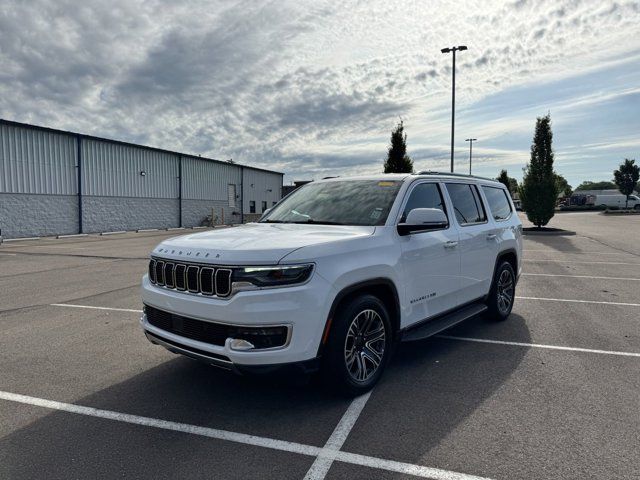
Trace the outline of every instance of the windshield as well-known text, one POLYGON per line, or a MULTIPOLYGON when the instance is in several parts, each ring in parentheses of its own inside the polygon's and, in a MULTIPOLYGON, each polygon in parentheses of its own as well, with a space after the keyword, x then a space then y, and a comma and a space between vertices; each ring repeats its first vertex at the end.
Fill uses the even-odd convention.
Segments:
POLYGON ((355 180, 312 183, 307 185, 294 192, 275 207, 261 222, 274 223, 307 223, 341 225, 378 226, 384 224, 401 185, 399 181, 355 180))

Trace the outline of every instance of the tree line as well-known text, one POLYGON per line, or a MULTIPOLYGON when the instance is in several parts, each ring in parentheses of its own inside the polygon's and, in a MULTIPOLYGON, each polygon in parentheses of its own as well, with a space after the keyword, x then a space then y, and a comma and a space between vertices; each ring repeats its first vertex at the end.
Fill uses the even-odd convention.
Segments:
MULTIPOLYGON (((535 129, 530 151, 530 160, 523 170, 523 179, 520 185, 515 178, 509 177, 507 170, 502 170, 496 179, 504 184, 512 195, 518 193, 522 207, 530 222, 539 228, 547 224, 553 216, 559 194, 569 198, 573 191, 565 178, 554 170, 553 135, 550 114, 536 118, 535 129)), ((640 168, 633 159, 626 159, 613 173, 613 182, 608 181, 596 182, 585 181, 577 187, 575 191, 617 189, 627 197, 626 208, 628 208, 628 198, 637 186, 640 178, 640 168)), ((384 162, 384 173, 413 173, 413 161, 407 153, 407 135, 404 130, 404 125, 402 119, 392 132, 386 160, 384 162)))

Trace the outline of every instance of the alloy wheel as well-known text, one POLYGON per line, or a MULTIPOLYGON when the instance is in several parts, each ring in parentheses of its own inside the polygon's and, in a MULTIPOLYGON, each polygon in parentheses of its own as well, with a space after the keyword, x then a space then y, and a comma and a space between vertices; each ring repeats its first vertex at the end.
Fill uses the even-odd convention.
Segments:
POLYGON ((504 314, 508 313, 513 302, 514 294, 514 281, 512 273, 507 268, 501 272, 497 285, 497 302, 500 313, 504 314))
POLYGON ((373 376, 380 366, 384 356, 386 344, 386 331, 384 322, 379 314, 375 310, 367 309, 357 314, 353 319, 350 325, 346 336, 344 348, 344 358, 347 370, 352 378, 359 382, 364 382, 373 376))

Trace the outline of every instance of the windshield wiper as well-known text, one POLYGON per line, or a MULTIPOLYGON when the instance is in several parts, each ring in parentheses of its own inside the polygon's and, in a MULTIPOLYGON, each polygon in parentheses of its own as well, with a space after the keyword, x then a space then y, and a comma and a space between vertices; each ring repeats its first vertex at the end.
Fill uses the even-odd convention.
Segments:
POLYGON ((289 222, 287 223, 302 224, 307 224, 326 225, 344 225, 343 223, 330 221, 329 221, 314 220, 310 218, 306 221, 297 221, 289 222))
POLYGON ((282 220, 272 220, 266 219, 259 222, 260 223, 289 223, 282 220))

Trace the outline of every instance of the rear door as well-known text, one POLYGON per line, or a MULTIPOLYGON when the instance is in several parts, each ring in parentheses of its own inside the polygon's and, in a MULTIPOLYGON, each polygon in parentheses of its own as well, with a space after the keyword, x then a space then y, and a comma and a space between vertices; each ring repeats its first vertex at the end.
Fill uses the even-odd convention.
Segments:
POLYGON ((457 296, 460 280, 460 255, 457 247, 458 239, 457 228, 445 205, 443 187, 440 183, 427 181, 414 184, 407 194, 398 223, 403 222, 409 211, 415 208, 437 208, 443 210, 448 217, 449 224, 447 228, 434 231, 415 232, 410 235, 399 237, 401 249, 401 269, 404 279, 404 304, 407 305, 402 327, 405 327, 453 308, 457 305, 458 300, 457 296))
POLYGON ((461 270, 460 281, 459 302, 463 304, 479 299, 488 293, 491 283, 495 260, 496 241, 487 218, 486 209, 483 204, 477 185, 469 183, 457 182, 447 182, 446 187, 454 214, 452 216, 457 224, 459 232, 459 246, 461 270))

